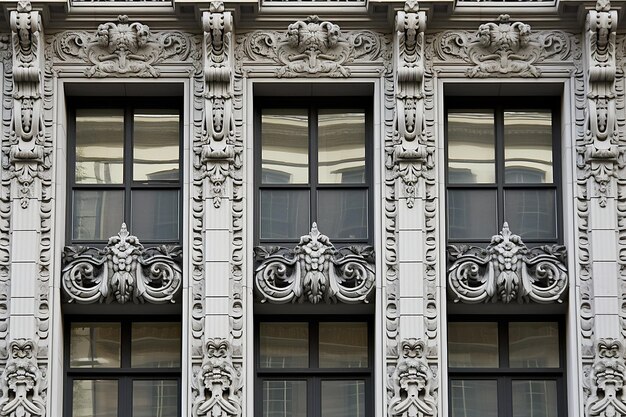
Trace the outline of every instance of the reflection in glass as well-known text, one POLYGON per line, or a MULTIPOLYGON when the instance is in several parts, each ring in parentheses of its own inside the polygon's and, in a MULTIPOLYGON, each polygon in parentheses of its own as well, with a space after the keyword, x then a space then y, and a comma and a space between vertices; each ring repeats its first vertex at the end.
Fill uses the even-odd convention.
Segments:
POLYGON ((123 202, 124 198, 123 191, 98 191, 74 190, 73 195, 73 216, 72 239, 77 240, 107 240, 119 232, 121 225, 124 220, 123 213, 123 202))
POLYGON ((319 325, 319 366, 322 368, 364 368, 368 366, 367 323, 353 322, 321 322, 319 325))
POLYGON ((170 380, 133 380, 133 386, 132 399, 133 417, 178 417, 178 385, 176 381, 170 380))
POLYGON ((453 368, 457 367, 496 368, 499 366, 498 352, 498 332, 497 323, 493 322, 451 322, 448 326, 448 357, 449 367, 453 368))
POLYGON ((489 240, 493 235, 497 233, 497 215, 496 190, 458 190, 450 189, 448 192, 448 231, 450 239, 482 239, 489 240))
POLYGON ((307 368, 309 365, 309 330, 308 323, 274 322, 260 323, 260 368, 307 368))
POLYGON ((367 190, 318 190, 318 210, 317 221, 320 232, 328 236, 331 240, 336 239, 367 239, 367 223, 368 219, 367 206, 367 190))
POLYGON ((497 390, 497 382, 494 380, 451 380, 451 417, 498 417, 497 390))
POLYGON ((509 366, 513 368, 542 368, 546 367, 559 368, 558 324, 553 322, 511 322, 509 325, 509 366))
POLYGON ((136 235, 141 241, 160 240, 178 240, 179 226, 179 190, 153 190, 133 190, 131 194, 132 218, 132 234, 136 235))
POLYGON ((263 109, 261 126, 262 134, 262 162, 261 183, 266 184, 308 184, 308 161, 309 157, 308 126, 308 109, 263 109))
POLYGON ((123 109, 76 109, 76 161, 75 182, 81 184, 123 184, 124 124, 124 118, 123 109))
POLYGON ((298 239, 310 231, 311 224, 309 220, 309 190, 262 190, 260 194, 260 239, 298 239))
POLYGON ((320 109, 318 116, 318 182, 323 184, 338 183, 365 183, 365 113, 361 110, 352 110, 320 109))
POLYGON ((72 386, 72 417, 118 417, 118 382, 115 380, 74 380, 72 386))
POLYGON ((556 196, 554 190, 512 190, 510 189, 505 191, 504 200, 505 216, 504 221, 508 222, 510 230, 524 239, 556 239, 556 196))
POLYGON ((121 331, 119 323, 78 323, 71 323, 70 338, 70 367, 75 368, 120 368, 120 355, 121 331))
POLYGON ((262 385, 263 397, 262 412, 263 417, 307 417, 307 385, 306 381, 266 380, 265 380, 262 385))
POLYGON ((131 367, 140 368, 157 368, 180 367, 181 343, 181 328, 180 323, 156 322, 133 322, 131 333, 131 367))
POLYGON ((553 183, 552 130, 552 120, 550 111, 504 111, 505 182, 509 183, 553 183))
POLYGON ((495 183, 495 140, 494 117, 493 111, 475 110, 449 110, 448 115, 448 181, 453 184, 466 183, 495 183))
POLYGON ((133 180, 138 181, 150 181, 179 180, 179 139, 180 135, 179 124, 179 114, 177 110, 171 109, 150 109, 148 110, 136 110, 134 116, 133 157, 133 180))
POLYGON ((513 412, 513 417, 557 417, 557 392, 556 381, 522 381, 512 380, 513 412))
POLYGON ((323 417, 365 417, 365 382, 361 380, 344 381, 321 381, 322 401, 323 417))

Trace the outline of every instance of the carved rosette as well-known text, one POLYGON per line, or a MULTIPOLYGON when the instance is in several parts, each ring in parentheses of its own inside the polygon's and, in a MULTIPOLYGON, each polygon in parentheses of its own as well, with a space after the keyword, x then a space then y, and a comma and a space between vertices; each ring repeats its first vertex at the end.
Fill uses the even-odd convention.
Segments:
POLYGON ((626 400, 624 388, 626 373, 626 365, 624 357, 624 348, 620 341, 613 339, 600 339, 596 345, 596 358, 591 368, 586 389, 589 393, 586 405, 585 413, 586 417, 607 416, 622 417, 626 416, 626 400))
POLYGON ((506 221, 500 234, 492 237, 490 245, 485 249, 478 247, 449 245, 448 250, 449 259, 452 264, 448 272, 448 289, 450 297, 454 302, 475 303, 500 301, 506 304, 515 300, 521 303, 531 301, 542 303, 562 302, 568 285, 568 277, 565 262, 565 247, 560 245, 546 246, 528 249, 519 236, 511 233, 506 221))
POLYGON ((170 245, 144 249, 137 237, 130 235, 123 223, 119 234, 110 238, 106 247, 102 249, 79 246, 69 246, 64 248, 63 257, 62 282, 63 289, 68 301, 83 304, 102 302, 110 303, 114 300, 121 304, 131 301, 135 303, 150 303, 157 304, 173 302, 180 289, 182 276, 181 265, 182 247, 170 245))
POLYGON ((224 339, 209 339, 204 346, 202 365, 194 377, 192 384, 193 393, 195 398, 193 402, 192 417, 206 416, 211 417, 236 417, 241 415, 242 408, 241 399, 241 390, 243 386, 243 381, 240 371, 233 367, 231 343, 224 339))
POLYGON ((392 395, 388 407, 388 416, 393 417, 416 417, 437 416, 436 393, 436 378, 426 359, 425 351, 426 345, 424 341, 416 339, 408 339, 401 342, 402 356, 388 380, 388 390, 392 395))
POLYGON ((39 368, 37 362, 37 344, 31 339, 15 339, 9 343, 9 358, 0 378, 0 416, 13 417, 25 417, 46 416, 44 393, 46 389, 46 383, 43 372, 39 368))
POLYGON ((279 247, 254 247, 255 257, 260 263, 255 272, 255 288, 261 301, 280 304, 291 302, 308 302, 315 304, 322 302, 367 303, 374 288, 375 278, 374 256, 372 247, 335 249, 329 238, 318 231, 316 223, 313 223, 310 233, 301 237, 299 243, 293 250, 279 247))

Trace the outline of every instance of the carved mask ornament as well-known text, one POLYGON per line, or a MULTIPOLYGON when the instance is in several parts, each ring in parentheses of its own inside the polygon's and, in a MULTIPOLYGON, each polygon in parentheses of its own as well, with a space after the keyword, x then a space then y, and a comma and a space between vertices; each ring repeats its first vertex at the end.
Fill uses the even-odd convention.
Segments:
POLYGON ((587 401, 586 412, 586 416, 591 417, 622 417, 626 416, 626 399, 624 391, 624 387, 626 372, 626 365, 624 361, 624 353, 622 344, 620 341, 612 339, 601 339, 597 342, 596 349, 597 357, 593 364, 589 378, 589 386, 590 395, 587 401))
POLYGON ((0 415, 10 417, 26 417, 45 416, 45 402, 41 395, 42 386, 46 385, 37 363, 35 342, 28 339, 17 339, 9 342, 9 358, 0 380, 0 386, 2 394, 0 401, 0 415))

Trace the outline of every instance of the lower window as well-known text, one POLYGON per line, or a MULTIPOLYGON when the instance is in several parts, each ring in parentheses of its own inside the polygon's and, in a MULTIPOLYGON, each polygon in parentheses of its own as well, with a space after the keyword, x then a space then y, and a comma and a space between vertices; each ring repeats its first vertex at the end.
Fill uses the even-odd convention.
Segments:
POLYGON ((105 321, 71 321, 67 323, 66 351, 65 362, 66 376, 65 415, 73 417, 180 417, 181 337, 181 322, 167 321, 149 321, 109 320, 105 321))

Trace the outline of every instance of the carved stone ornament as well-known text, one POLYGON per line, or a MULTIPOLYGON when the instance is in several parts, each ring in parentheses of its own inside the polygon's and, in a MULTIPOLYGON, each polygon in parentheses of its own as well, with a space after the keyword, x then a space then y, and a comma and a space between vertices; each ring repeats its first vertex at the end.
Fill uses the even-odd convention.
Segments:
POLYGON ((199 417, 203 416, 212 417, 235 417, 241 415, 241 390, 243 386, 243 381, 240 371, 234 368, 232 361, 232 346, 226 339, 209 339, 204 346, 203 356, 203 362, 192 383, 195 398, 192 409, 192 417, 199 417))
POLYGON ((68 301, 83 304, 102 302, 110 303, 114 300, 121 304, 131 301, 135 303, 147 302, 156 304, 173 302, 180 289, 182 276, 181 265, 182 250, 180 246, 166 245, 144 249, 137 237, 130 235, 123 223, 119 234, 110 238, 104 249, 79 246, 68 246, 63 249, 62 286, 68 301))
POLYGON ((184 61, 190 53, 191 42, 182 32, 166 32, 153 34, 148 26, 138 22, 130 23, 128 17, 124 15, 120 15, 117 22, 110 22, 99 25, 97 31, 93 34, 83 31, 68 31, 63 33, 55 39, 53 47, 61 60, 67 60, 74 57, 91 64, 84 72, 87 77, 122 76, 157 77, 161 74, 154 65, 159 64, 168 59, 176 57, 179 61, 184 61))
POLYGON ((561 59, 568 55, 570 50, 570 41, 564 33, 555 31, 549 32, 542 32, 538 35, 533 34, 529 25, 522 22, 511 22, 509 15, 504 14, 499 16, 498 21, 494 23, 487 23, 480 25, 477 32, 473 33, 458 31, 446 31, 437 36, 435 43, 435 49, 440 59, 445 60, 456 57, 472 65, 466 72, 467 77, 507 77, 511 76, 528 77, 539 77, 542 73, 536 65, 550 58, 561 59))
POLYGON ((622 417, 626 416, 626 398, 624 388, 626 373, 626 364, 624 358, 624 350, 621 342, 613 339, 601 339, 597 342, 596 353, 596 358, 591 369, 589 377, 589 386, 586 387, 590 394, 587 401, 585 417, 622 417))
POLYGON ((256 268, 255 287, 262 302, 280 303, 297 302, 301 303, 308 301, 313 304, 322 302, 367 303, 374 288, 375 280, 374 256, 372 247, 359 248, 353 247, 336 250, 329 238, 319 232, 316 223, 313 223, 310 233, 301 237, 298 245, 293 249, 274 247, 254 247, 255 257, 262 263, 256 268))
POLYGON ((424 417, 437 415, 437 406, 435 394, 436 382, 435 376, 425 358, 425 341, 414 339, 402 340, 401 346, 402 350, 402 356, 389 380, 390 385, 389 389, 393 392, 393 397, 389 400, 388 413, 390 417, 424 417))
POLYGON ((506 221, 500 234, 493 236, 487 249, 463 245, 459 246, 449 245, 448 252, 451 265, 448 274, 448 289, 450 297, 454 302, 475 303, 500 301, 506 304, 516 300, 521 303, 531 301, 542 303, 562 302, 569 281, 565 264, 565 247, 559 245, 536 247, 529 250, 518 235, 512 234, 506 221))
POLYGON ((0 388, 1 392, 0 403, 0 416, 13 417, 25 417, 46 416, 45 401, 42 395, 46 385, 43 374, 37 363, 37 348, 34 341, 27 339, 15 339, 9 343, 9 357, 5 368, 0 378, 0 388))

